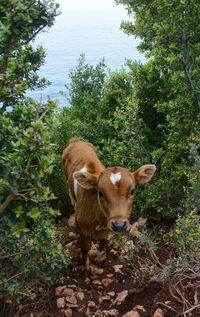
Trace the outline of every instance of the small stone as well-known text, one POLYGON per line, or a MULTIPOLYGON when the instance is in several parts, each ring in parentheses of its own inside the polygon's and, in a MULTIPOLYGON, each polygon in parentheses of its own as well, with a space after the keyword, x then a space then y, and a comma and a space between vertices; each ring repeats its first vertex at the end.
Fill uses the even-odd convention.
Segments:
POLYGON ((87 305, 89 305, 87 306, 91 308, 96 306, 95 302, 93 301, 89 301, 87 305))
POLYGON ((85 313, 85 316, 88 317, 92 317, 92 313, 90 312, 89 307, 88 307, 85 313))
POLYGON ((95 285, 100 286, 103 284, 98 280, 94 280, 92 283, 95 285))
POLYGON ((72 310, 69 308, 64 311, 65 316, 70 317, 72 316, 72 310))
MULTIPOLYGON (((72 285, 68 285, 68 288, 77 288, 77 285, 73 284, 72 285)), ((76 282, 77 282, 77 281, 76 280, 76 282)))
POLYGON ((154 317, 164 317, 164 313, 162 309, 158 308, 155 312, 153 316, 154 317))
POLYGON ((90 280, 94 281, 92 280, 97 280, 98 278, 98 276, 96 275, 91 275, 90 278, 90 280))
POLYGON ((63 292, 63 295, 66 296, 74 296, 74 291, 70 288, 65 288, 63 292))
POLYGON ((132 309, 135 311, 140 310, 144 312, 146 312, 146 311, 143 306, 139 305, 137 305, 132 309))
POLYGON ((141 216, 138 220, 138 222, 140 226, 144 226, 146 223, 148 219, 147 218, 143 218, 141 216))
POLYGON ((90 283, 90 280, 87 276, 84 281, 87 285, 90 283))
POLYGON ((113 316, 114 317, 119 315, 119 311, 115 309, 111 309, 113 310, 104 310, 103 312, 103 316, 107 317, 111 316, 109 317, 113 316))
POLYGON ((57 306, 59 309, 64 308, 65 304, 65 298, 63 297, 59 298, 57 300, 57 306))
POLYGON ((73 232, 69 232, 67 236, 68 236, 68 239, 72 239, 72 238, 76 237, 76 234, 73 232))
POLYGON ((109 278, 111 278, 115 275, 113 274, 108 274, 106 276, 109 278))
POLYGON ((113 267, 115 271, 115 273, 121 272, 121 270, 119 269, 123 268, 123 265, 114 265, 113 267))
POLYGON ((77 300, 75 296, 70 296, 72 297, 67 297, 65 298, 68 303, 75 305, 77 305, 77 300))
POLYGON ((95 258, 97 254, 97 250, 93 250, 91 249, 88 253, 89 258, 91 259, 95 258))
POLYGON ((91 266, 91 273, 94 275, 99 275, 103 273, 104 271, 104 270, 95 266, 91 266))
POLYGON ((130 311, 122 316, 123 317, 140 317, 139 313, 135 311, 131 310, 133 311, 130 311))
POLYGON ((67 306, 71 308, 77 308, 79 306, 76 304, 66 303, 67 306))
POLYGON ((72 248, 72 247, 74 243, 72 240, 71 242, 67 243, 65 247, 68 249, 72 248))
POLYGON ((101 296, 99 299, 99 303, 101 304, 102 302, 110 300, 110 296, 106 295, 105 296, 101 296))
POLYGON ((77 292, 77 299, 80 299, 78 300, 83 301, 85 297, 85 296, 83 292, 77 292))
POLYGON ((59 286, 61 287, 57 287, 55 290, 55 296, 60 296, 62 292, 66 287, 67 286, 59 286))
POLYGON ((107 293, 110 297, 114 297, 115 296, 115 292, 113 291, 107 293))
POLYGON ((105 287, 109 287, 113 282, 113 280, 109 278, 104 278, 102 279, 102 283, 105 287))
POLYGON ((115 255, 119 252, 113 249, 111 249, 110 253, 114 254, 115 255))
POLYGON ((76 227, 75 215, 73 214, 72 214, 69 219, 68 222, 68 226, 71 227, 76 227))
POLYGON ((103 317, 103 312, 101 310, 97 310, 94 315, 96 317, 103 317))
POLYGON ((117 298, 115 300, 115 304, 118 305, 119 305, 124 302, 126 298, 128 295, 128 290, 125 290, 117 294, 117 298))

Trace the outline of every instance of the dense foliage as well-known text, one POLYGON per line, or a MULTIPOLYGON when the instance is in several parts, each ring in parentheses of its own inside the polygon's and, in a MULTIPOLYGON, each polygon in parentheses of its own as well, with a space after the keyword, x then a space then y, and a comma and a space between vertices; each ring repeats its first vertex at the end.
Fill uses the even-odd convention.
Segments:
POLYGON ((38 78, 37 71, 44 61, 45 53, 42 47, 34 49, 30 43, 43 28, 52 25, 57 14, 58 5, 51 1, 36 0, 32 1, 24 0, 10 0, 0 2, 0 101, 1 105, 0 116, 0 241, 0 296, 11 296, 18 301, 23 296, 33 297, 39 293, 43 296, 49 284, 62 279, 62 269, 69 264, 69 253, 64 251, 60 242, 63 234, 57 230, 55 219, 60 213, 50 207, 49 201, 54 199, 47 182, 47 176, 51 174, 56 164, 56 157, 54 151, 55 146, 52 142, 53 128, 53 119, 57 102, 49 100, 44 105, 24 96, 26 90, 46 86, 47 80, 38 78))
POLYGON ((101 63, 94 68, 85 63, 83 68, 83 56, 77 67, 70 75, 72 80, 69 90, 71 107, 62 110, 60 118, 60 125, 58 134, 63 136, 57 138, 61 151, 72 135, 90 141, 97 146, 98 152, 101 159, 106 166, 119 165, 133 170, 144 164, 153 163, 157 165, 157 173, 152 183, 140 186, 133 209, 135 215, 140 214, 152 216, 160 214, 160 216, 176 218, 177 213, 189 212, 193 209, 198 210, 199 206, 199 160, 199 121, 194 119, 194 99, 186 92, 182 92, 182 84, 174 86, 172 77, 170 73, 162 73, 156 62, 152 60, 143 65, 128 60, 125 67, 118 71, 105 74, 106 68, 101 63), (97 81, 96 77, 101 78, 100 84, 94 95, 90 83, 97 81), (192 201, 192 205, 185 202, 192 201))
POLYGON ((48 84, 45 78, 40 79, 36 72, 44 62, 45 52, 42 47, 33 48, 33 46, 30 42, 35 39, 36 35, 46 27, 52 26, 57 14, 58 5, 52 0, 47 1, 41 0, 36 0, 32 1, 26 0, 1 0, 0 5, 0 86, 0 103, 4 110, 9 106, 13 106, 16 100, 24 96, 25 91, 28 89, 41 88, 48 84))

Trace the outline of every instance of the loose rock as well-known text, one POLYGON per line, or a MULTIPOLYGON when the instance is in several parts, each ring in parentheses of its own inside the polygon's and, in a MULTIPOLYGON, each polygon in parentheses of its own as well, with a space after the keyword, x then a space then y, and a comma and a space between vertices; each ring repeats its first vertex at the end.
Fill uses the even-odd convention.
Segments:
POLYGON ((63 292, 63 295, 66 296, 74 296, 74 292, 73 289, 69 288, 65 288, 63 292))
POLYGON ((61 287, 57 287, 55 290, 55 296, 60 296, 62 292, 66 287, 67 286, 59 286, 61 287))
POLYGON ((106 287, 108 287, 112 284, 114 280, 113 280, 109 278, 103 278, 102 280, 102 284, 106 287))
POLYGON ((131 310, 133 311, 130 311, 122 316, 123 317, 140 317, 139 313, 135 311, 131 310))
POLYGON ((123 291, 119 293, 118 293, 117 297, 114 302, 116 305, 119 305, 124 302, 126 298, 128 295, 128 290, 125 290, 123 291))
POLYGON ((85 296, 83 292, 77 292, 77 299, 80 299, 78 300, 83 301, 85 297, 85 296))
POLYGON ((88 307, 90 307, 91 308, 96 306, 95 302, 93 301, 89 301, 88 303, 88 307))
POLYGON ((72 316, 72 310, 69 308, 64 311, 65 316, 70 317, 72 316))
POLYGON ((109 292, 107 294, 112 297, 116 296, 115 295, 115 292, 113 291, 109 292))
POLYGON ((57 306, 59 309, 64 308, 65 304, 65 298, 63 297, 59 298, 57 300, 57 306))
POLYGON ((76 227, 75 215, 73 214, 72 214, 69 219, 68 222, 68 226, 71 227, 76 227))
POLYGON ((123 273, 121 272, 123 271, 119 270, 123 268, 123 265, 114 265, 113 267, 115 271, 115 273, 123 273))
POLYGON ((133 309, 133 311, 142 310, 140 311, 146 312, 146 311, 143 306, 139 305, 136 305, 133 309))
POLYGON ((110 300, 110 296, 106 295, 105 296, 101 296, 99 299, 99 301, 100 305, 103 301, 107 301, 110 300))
POLYGON ((158 308, 155 312, 153 317, 164 317, 164 313, 162 309, 158 308))
POLYGON ((112 317, 117 316, 119 315, 119 311, 115 309, 111 309, 113 310, 104 310, 103 312, 103 316, 109 317, 107 316, 114 316, 112 317))

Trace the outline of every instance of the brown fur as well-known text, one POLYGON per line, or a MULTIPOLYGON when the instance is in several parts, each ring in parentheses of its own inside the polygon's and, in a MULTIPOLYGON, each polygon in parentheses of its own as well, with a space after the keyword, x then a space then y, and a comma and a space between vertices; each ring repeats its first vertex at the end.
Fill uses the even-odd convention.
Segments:
POLYGON ((91 240, 94 239, 100 241, 100 251, 102 251, 109 232, 114 230, 112 226, 124 224, 124 230, 129 230, 129 218, 134 197, 131 192, 135 187, 136 183, 143 183, 151 179, 156 169, 154 165, 144 165, 133 173, 122 167, 117 167, 105 168, 98 158, 94 146, 90 143, 82 142, 75 138, 72 138, 67 148, 63 151, 62 160, 64 172, 71 195, 71 199, 75 209, 76 222, 80 232, 80 239, 82 255, 82 263, 85 265, 87 258, 87 253, 91 247, 91 240), (111 181, 111 174, 120 175, 120 180, 111 181), (74 183, 77 181, 77 196, 74 189, 74 183), (81 171, 84 166, 87 171, 81 171))

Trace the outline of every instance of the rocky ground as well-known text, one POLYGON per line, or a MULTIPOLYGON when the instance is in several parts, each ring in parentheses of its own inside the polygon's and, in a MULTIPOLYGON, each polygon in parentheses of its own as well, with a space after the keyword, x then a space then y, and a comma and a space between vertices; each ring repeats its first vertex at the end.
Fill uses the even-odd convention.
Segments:
MULTIPOLYGON (((90 273, 85 273, 81 272, 79 259, 80 251, 78 244, 78 238, 76 233, 72 231, 67 234, 70 241, 66 244, 66 248, 68 248, 73 262, 66 272, 66 279, 62 286, 59 286, 55 289, 56 303, 59 310, 64 316, 81 316, 102 317, 107 316, 138 317, 145 317, 149 316, 158 317, 172 317, 176 316, 172 311, 168 312, 165 306, 171 302, 170 296, 167 296, 159 283, 153 282, 136 281, 134 271, 134 264, 130 257, 134 248, 134 233, 139 227, 143 226, 146 220, 140 219, 140 223, 133 223, 131 230, 131 234, 128 239, 116 243, 115 239, 111 237, 107 246, 107 259, 99 268, 96 263, 96 254, 99 243, 94 243, 89 253, 90 263, 90 273), (123 249, 119 246, 123 244, 123 249)), ((157 255, 162 257, 160 261, 165 260, 168 256, 168 251, 165 247, 161 247, 157 255)), ((73 215, 68 223, 73 227, 73 215)))
MULTIPOLYGON (((129 235, 124 238, 120 235, 116 238, 115 236, 111 236, 108 242, 106 250, 106 261, 99 267, 96 262, 96 256, 98 243, 94 243, 89 253, 90 263, 90 273, 82 272, 80 268, 80 258, 79 237, 74 225, 74 217, 72 216, 68 219, 62 219, 62 227, 66 229, 68 240, 63 242, 64 246, 68 249, 71 256, 71 264, 64 273, 65 279, 61 285, 57 285, 48 290, 46 296, 38 297, 31 303, 24 303, 17 309, 17 313, 9 316, 24 317, 63 317, 68 316, 76 317, 80 316, 93 317, 119 316, 126 317, 174 317, 179 315, 190 317, 200 317, 200 311, 196 310, 184 315, 182 314, 183 306, 179 300, 178 294, 170 293, 168 284, 159 283, 156 279, 148 279, 148 272, 143 272, 145 262, 148 262, 147 266, 147 270, 153 270, 157 267, 161 267, 169 257, 171 251, 167 245, 161 239, 156 251, 152 253, 150 263, 147 254, 143 252, 137 256, 135 250, 135 233, 142 227, 148 225, 145 218, 133 224, 129 235), (137 257, 137 261, 133 260, 137 257)), ((6 310, 6 305, 3 312, 0 317, 7 317, 6 310)), ((158 224, 153 225, 153 231, 158 230, 158 224)))

